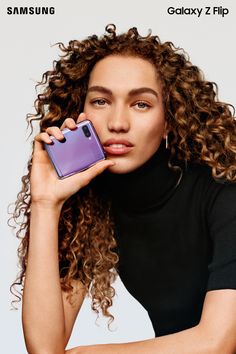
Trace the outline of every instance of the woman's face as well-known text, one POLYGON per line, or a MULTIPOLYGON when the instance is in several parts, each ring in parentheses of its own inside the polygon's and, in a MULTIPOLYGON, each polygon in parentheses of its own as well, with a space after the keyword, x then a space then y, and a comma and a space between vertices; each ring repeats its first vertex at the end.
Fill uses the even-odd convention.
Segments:
POLYGON ((126 173, 134 170, 146 162, 157 150, 161 142, 162 138, 166 136, 166 124, 164 112, 161 84, 157 77, 155 67, 149 62, 140 58, 128 56, 111 55, 97 62, 91 73, 88 85, 88 89, 86 97, 84 111, 93 124, 103 145, 109 159, 114 161, 115 165, 109 168, 112 173, 126 173))

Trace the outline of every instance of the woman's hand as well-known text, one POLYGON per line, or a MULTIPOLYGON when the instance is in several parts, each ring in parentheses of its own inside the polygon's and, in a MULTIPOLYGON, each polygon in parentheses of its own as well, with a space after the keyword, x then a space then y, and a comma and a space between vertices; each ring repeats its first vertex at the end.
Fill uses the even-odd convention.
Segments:
MULTIPOLYGON (((111 160, 106 160, 99 162, 85 171, 76 174, 61 180, 59 179, 46 151, 43 146, 43 143, 51 143, 50 135, 61 141, 64 137, 61 131, 63 128, 76 129, 76 124, 72 118, 66 118, 60 130, 58 127, 50 127, 44 132, 39 134, 35 137, 31 175, 30 180, 32 202, 39 203, 43 203, 57 205, 61 205, 72 195, 88 184, 91 180, 110 166, 114 164, 111 160)), ((79 120, 85 119, 85 114, 83 113, 79 115, 79 120)))

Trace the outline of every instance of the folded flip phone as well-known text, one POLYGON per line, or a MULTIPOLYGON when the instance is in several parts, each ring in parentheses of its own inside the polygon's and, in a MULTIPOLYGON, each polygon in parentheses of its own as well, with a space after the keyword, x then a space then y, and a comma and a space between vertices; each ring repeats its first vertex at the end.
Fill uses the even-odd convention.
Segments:
POLYGON ((97 135, 95 129, 92 124, 89 120, 85 120, 77 124, 77 128, 73 130, 67 129, 61 130, 65 138, 61 141, 57 140, 55 137, 51 137, 53 144, 44 144, 46 150, 54 166, 59 178, 64 178, 87 169, 93 165, 97 162, 106 158, 105 153, 97 135))

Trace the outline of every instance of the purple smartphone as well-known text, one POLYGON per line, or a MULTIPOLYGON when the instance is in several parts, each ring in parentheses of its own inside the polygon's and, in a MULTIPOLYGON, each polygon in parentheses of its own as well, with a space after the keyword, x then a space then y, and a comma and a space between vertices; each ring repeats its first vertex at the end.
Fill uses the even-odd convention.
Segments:
POLYGON ((92 124, 89 120, 85 120, 77 124, 77 129, 73 130, 65 129, 62 132, 65 138, 63 141, 58 141, 56 138, 52 137, 53 144, 44 144, 46 150, 54 166, 59 178, 64 178, 84 170, 88 168, 97 162, 106 158, 103 148, 100 142, 96 132, 92 124))

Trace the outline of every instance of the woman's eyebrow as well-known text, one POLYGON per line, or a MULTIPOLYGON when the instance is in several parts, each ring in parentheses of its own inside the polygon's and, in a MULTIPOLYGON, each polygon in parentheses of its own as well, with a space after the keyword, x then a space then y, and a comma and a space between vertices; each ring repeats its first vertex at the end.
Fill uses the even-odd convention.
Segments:
MULTIPOLYGON (((158 93, 154 90, 148 87, 139 87, 141 88, 133 89, 127 93, 129 97, 134 96, 143 93, 149 93, 153 94, 157 99, 158 97, 158 93)), ((113 94, 111 90, 105 87, 101 86, 90 86, 92 87, 88 88, 87 92, 99 92, 113 96, 113 94)))
POLYGON ((99 92, 107 94, 111 96, 113 95, 111 90, 102 86, 90 86, 92 87, 88 88, 87 92, 89 93, 90 92, 99 92))
POLYGON ((150 88, 146 87, 140 87, 142 88, 133 89, 130 91, 129 91, 128 95, 130 96, 134 96, 138 94, 145 93, 149 93, 153 94, 157 99, 158 97, 158 93, 154 90, 150 88))

